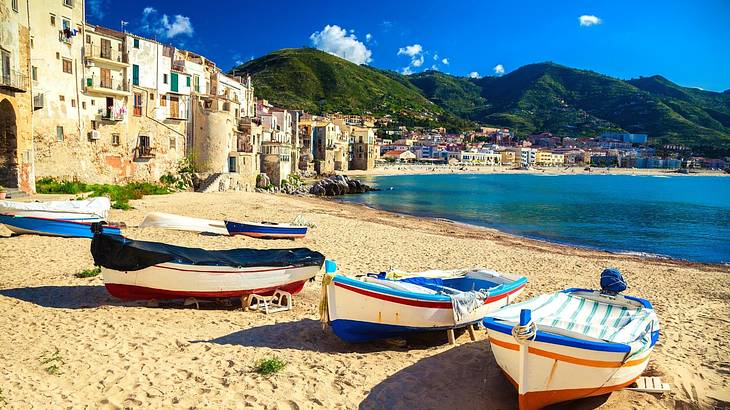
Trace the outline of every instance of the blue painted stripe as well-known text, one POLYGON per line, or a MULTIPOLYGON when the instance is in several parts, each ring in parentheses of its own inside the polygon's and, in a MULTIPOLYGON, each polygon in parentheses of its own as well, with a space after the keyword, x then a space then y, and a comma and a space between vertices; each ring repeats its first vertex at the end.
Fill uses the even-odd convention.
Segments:
POLYGON ((230 234, 241 233, 254 233, 261 234, 284 235, 301 235, 306 234, 308 228, 306 226, 300 227, 287 227, 275 225, 254 225, 229 221, 225 221, 226 227, 230 234))
MULTIPOLYGON (((541 342, 596 351, 617 352, 629 352, 631 349, 629 345, 616 343, 588 341, 572 337, 547 332, 538 328, 535 339, 536 341, 541 342)), ((510 335, 512 330, 513 326, 496 321, 494 318, 486 317, 482 322, 486 328, 505 334, 510 335)))
MULTIPOLYGON (((31 217, 18 217, 6 215, 0 215, 0 223, 28 231, 32 231, 36 233, 53 236, 72 237, 92 238, 91 225, 79 222, 63 220, 43 219, 31 217)), ((112 234, 121 235, 119 228, 104 226, 105 232, 112 234)))
MULTIPOLYGON (((405 291, 390 288, 373 283, 364 282, 357 279, 341 275, 335 275, 333 282, 360 288, 383 294, 411 299, 424 300, 428 301, 449 302, 451 301, 450 297, 443 295, 436 295, 405 291)), ((521 277, 512 283, 500 285, 489 290, 489 297, 495 297, 509 292, 527 283, 527 278, 521 277)))
POLYGON ((329 323, 334 333, 342 340, 351 343, 362 343, 376 340, 406 336, 415 333, 433 331, 441 331, 453 328, 451 327, 415 327, 375 323, 343 319, 336 319, 329 323))

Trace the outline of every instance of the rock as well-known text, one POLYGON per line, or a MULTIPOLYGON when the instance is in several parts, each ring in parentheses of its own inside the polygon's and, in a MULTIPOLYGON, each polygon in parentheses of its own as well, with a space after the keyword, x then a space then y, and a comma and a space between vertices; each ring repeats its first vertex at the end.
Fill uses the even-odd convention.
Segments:
POLYGON ((337 196, 341 195, 362 193, 375 190, 357 180, 354 180, 342 175, 332 176, 334 177, 325 178, 315 183, 308 191, 310 194, 320 196, 337 196))
POLYGON ((257 176, 256 185, 257 186, 255 187, 264 189, 270 186, 271 185, 271 181, 267 174, 263 173, 262 173, 257 176))

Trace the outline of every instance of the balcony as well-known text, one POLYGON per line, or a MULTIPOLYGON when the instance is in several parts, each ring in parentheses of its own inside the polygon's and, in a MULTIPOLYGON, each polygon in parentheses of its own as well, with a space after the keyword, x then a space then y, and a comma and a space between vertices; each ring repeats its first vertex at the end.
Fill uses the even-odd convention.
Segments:
POLYGON ((127 96, 130 94, 128 81, 107 79, 104 79, 96 77, 86 78, 86 91, 90 93, 95 93, 103 95, 122 96, 127 96))
POLYGON ((125 113, 119 112, 114 112, 114 110, 106 108, 108 109, 104 110, 103 109, 101 116, 102 120, 109 121, 117 122, 119 121, 123 121, 125 117, 125 113))
POLYGON ((102 47, 98 45, 90 44, 86 44, 84 48, 84 57, 89 60, 91 60, 98 64, 122 68, 129 66, 128 57, 127 53, 118 50, 111 47, 102 47))
POLYGON ((155 158, 155 153, 154 149, 150 146, 141 145, 134 148, 134 160, 147 160, 155 158))
POLYGON ((29 79, 27 75, 18 71, 14 70, 10 70, 9 72, 5 72, 0 74, 0 88, 9 90, 15 92, 26 92, 29 87, 29 79))
POLYGON ((185 71, 186 61, 184 60, 176 60, 172 62, 172 67, 171 65, 172 70, 176 71, 183 72, 185 71))

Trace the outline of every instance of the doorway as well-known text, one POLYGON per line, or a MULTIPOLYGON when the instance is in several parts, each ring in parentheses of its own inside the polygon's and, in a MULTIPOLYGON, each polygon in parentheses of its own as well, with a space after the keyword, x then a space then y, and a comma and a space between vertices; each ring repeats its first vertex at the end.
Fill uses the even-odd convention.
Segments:
POLYGON ((17 138, 16 114, 12 105, 7 99, 3 99, 0 103, 0 185, 4 187, 13 188, 18 188, 17 138))

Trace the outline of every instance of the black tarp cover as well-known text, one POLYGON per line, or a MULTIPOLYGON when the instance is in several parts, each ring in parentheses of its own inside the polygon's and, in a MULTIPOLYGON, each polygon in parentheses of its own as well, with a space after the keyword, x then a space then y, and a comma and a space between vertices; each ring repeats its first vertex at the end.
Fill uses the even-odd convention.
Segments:
POLYGON ((127 239, 122 236, 101 234, 97 233, 92 237, 91 250, 96 265, 115 270, 124 271, 137 271, 156 264, 167 262, 195 265, 242 267, 266 266, 271 267, 296 266, 321 266, 324 262, 325 257, 320 253, 304 248, 261 250, 252 249, 206 250, 198 248, 190 248, 160 243, 127 239))

